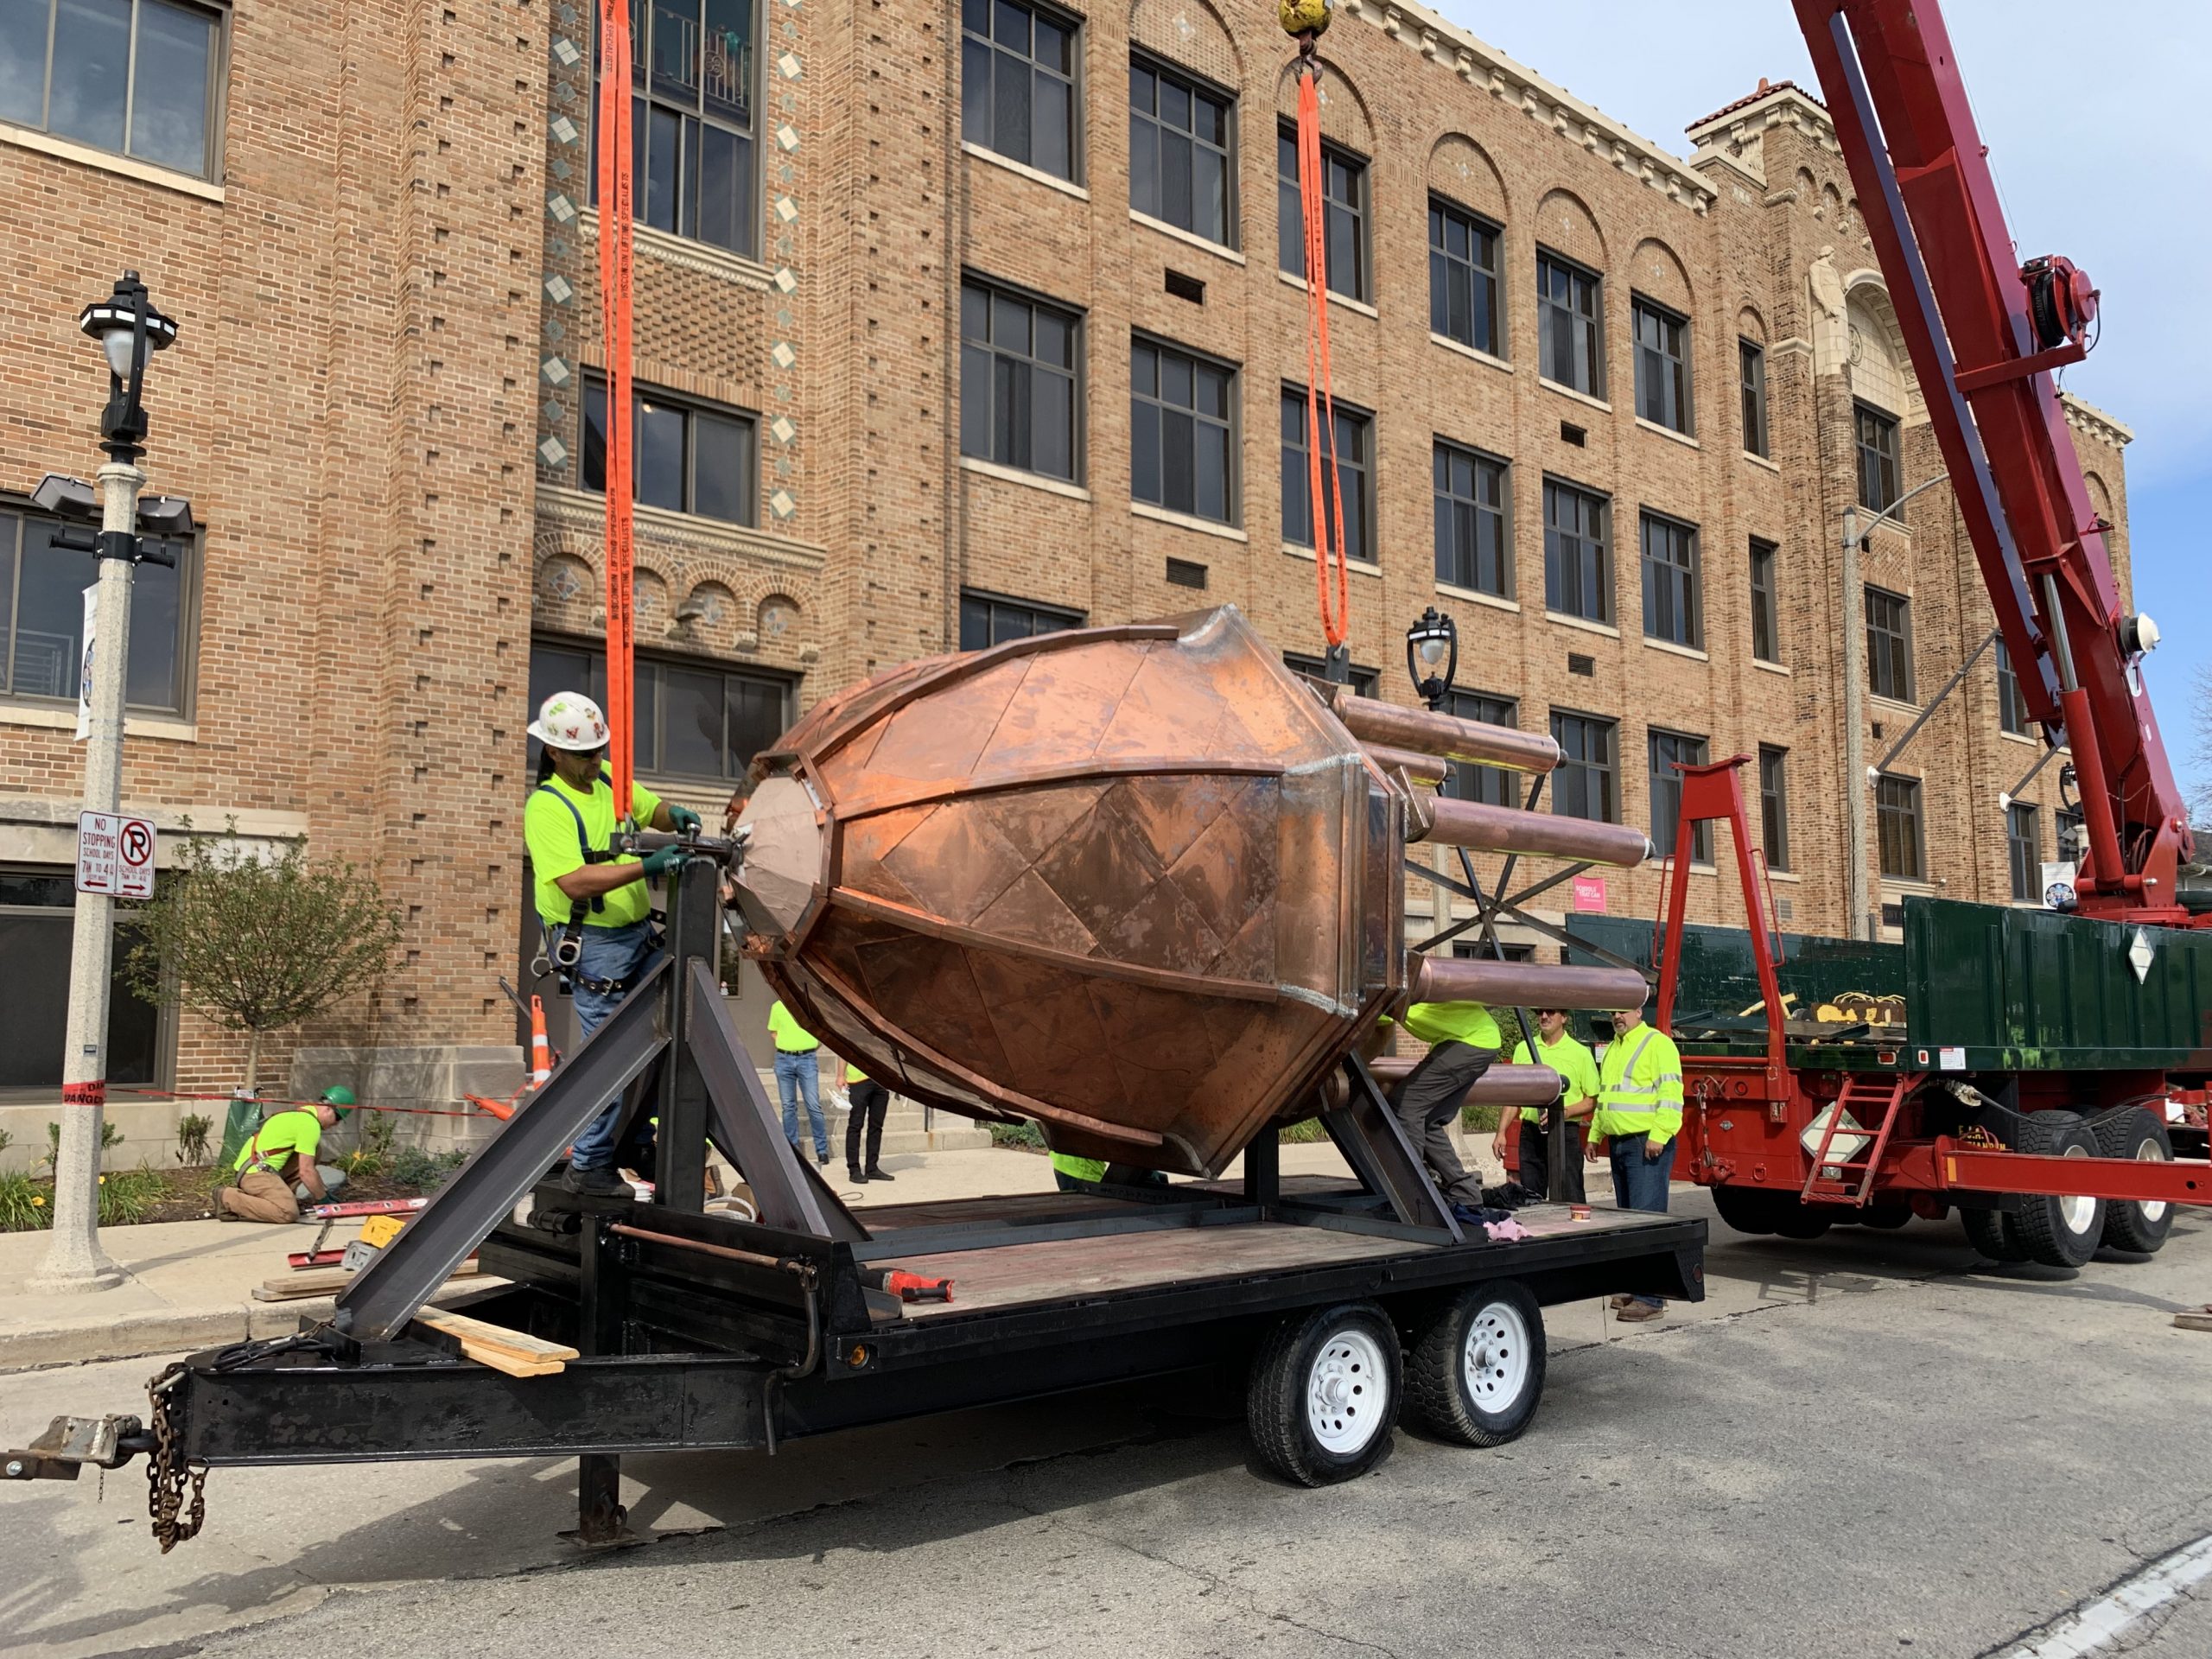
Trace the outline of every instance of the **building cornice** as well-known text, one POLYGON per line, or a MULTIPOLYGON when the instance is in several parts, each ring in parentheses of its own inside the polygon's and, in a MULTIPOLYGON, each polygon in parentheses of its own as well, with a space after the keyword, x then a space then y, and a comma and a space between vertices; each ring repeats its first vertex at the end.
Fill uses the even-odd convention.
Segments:
POLYGON ((1457 24, 1412 0, 1344 0, 1343 11, 1367 22, 1408 48, 1457 73, 1463 81, 1521 112, 1565 139, 1700 215, 1706 214, 1717 193, 1679 158, 1491 47, 1457 24))
POLYGON ((1748 98, 1688 127, 1686 133, 1698 147, 1688 165, 1701 174, 1720 167, 1764 185, 1768 182, 1762 150, 1764 136, 1770 130, 1789 127, 1818 148, 1833 154, 1840 154, 1832 119, 1823 106, 1794 86, 1785 82, 1748 98))
MULTIPOLYGON (((634 531, 639 540, 810 572, 819 571, 826 563, 827 550, 823 547, 757 529, 638 503, 632 509, 634 531)), ((588 531, 595 537, 604 535, 604 498, 597 493, 541 483, 537 490, 537 517, 540 524, 555 529, 588 531)))
POLYGON ((2061 391, 2060 401, 2069 427, 2115 448, 2121 448, 2135 441, 2133 430, 2106 412, 2072 393, 2061 391))

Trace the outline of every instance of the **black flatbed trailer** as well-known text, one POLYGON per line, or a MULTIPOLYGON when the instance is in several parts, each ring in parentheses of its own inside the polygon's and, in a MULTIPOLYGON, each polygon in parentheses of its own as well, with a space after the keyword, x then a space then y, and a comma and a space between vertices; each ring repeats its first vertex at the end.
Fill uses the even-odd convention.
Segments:
POLYGON ((194 1354, 153 1380, 149 1417, 60 1418, 28 1449, 0 1456, 0 1478, 59 1479, 147 1454, 155 1533, 165 1549, 198 1530, 207 1472, 225 1465, 565 1455, 580 1459, 578 1538, 596 1544, 624 1537, 618 1462, 626 1452, 767 1448, 789 1439, 1154 1376, 1226 1367, 1246 1379, 1247 1419, 1262 1457, 1287 1478, 1314 1485, 1363 1473, 1382 1458, 1402 1408, 1439 1434, 1481 1446, 1514 1439, 1534 1415, 1544 1379, 1543 1306, 1614 1292, 1701 1300, 1704 1222, 1645 1213, 1538 1205, 1516 1215, 1533 1236, 1497 1243, 1444 1202, 1364 1064, 1352 1057, 1323 1122, 1353 1176, 1281 1178, 1276 1135, 1265 1131, 1246 1148, 1240 1180, 848 1208, 790 1144, 732 1027, 710 964, 720 930, 711 884, 683 881, 674 906, 671 959, 647 969, 622 1005, 340 1294, 334 1315, 291 1335, 194 1354), (652 1117, 654 1201, 576 1195, 546 1173, 607 1099, 622 1099, 625 1140, 652 1117), (704 1154, 710 1141, 745 1175, 756 1220, 705 1208, 704 1154), (459 1307, 424 1312, 430 1294, 471 1253, 498 1282, 459 1307), (952 1282, 950 1301, 903 1300, 898 1275, 952 1282), (443 1316, 454 1311, 495 1328, 493 1361, 476 1332, 443 1316))

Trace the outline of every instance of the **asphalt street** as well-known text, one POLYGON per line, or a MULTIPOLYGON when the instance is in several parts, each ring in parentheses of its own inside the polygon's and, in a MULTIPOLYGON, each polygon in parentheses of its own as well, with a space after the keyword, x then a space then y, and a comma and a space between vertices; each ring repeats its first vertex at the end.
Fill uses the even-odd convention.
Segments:
MULTIPOLYGON (((1625 1334, 1588 1304, 1552 1311, 1550 1382, 1531 1432, 1510 1447, 1476 1452, 1400 1433, 1391 1457, 1370 1477, 1318 1492, 1289 1488, 1255 1466, 1240 1424, 1170 1387, 1128 1388, 787 1446, 780 1453, 631 1459, 632 1524, 663 1535, 633 1549, 583 1557, 554 1535, 574 1521, 572 1462, 217 1471, 204 1535, 162 1558, 147 1537, 140 1471, 0 1492, 0 1649, 48 1655, 542 1656, 556 1645, 738 1655, 1344 1656, 1812 1659, 2087 1652, 2069 1618, 2212 1530, 2212 1337, 2176 1330, 2171 1314, 2212 1298, 2212 1221, 2183 1217, 2165 1252, 2147 1263, 2102 1257, 2079 1274, 1980 1267, 1955 1224, 1838 1231, 1812 1245, 1738 1238, 1716 1224, 1702 1313, 1625 1334)), ((17 1443, 56 1412, 133 1409, 150 1361, 0 1376, 0 1438, 17 1443)), ((2126 1623, 2118 1651, 2212 1655, 2212 1577, 2126 1623)), ((1710 1215, 1706 1200, 1678 1191, 1678 1209, 1710 1215)))

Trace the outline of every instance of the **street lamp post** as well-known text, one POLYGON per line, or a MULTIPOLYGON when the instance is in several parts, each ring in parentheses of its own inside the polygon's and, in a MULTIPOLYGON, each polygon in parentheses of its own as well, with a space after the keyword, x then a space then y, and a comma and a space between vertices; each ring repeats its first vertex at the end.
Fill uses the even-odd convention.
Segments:
MULTIPOLYGON (((137 271, 126 271, 110 296, 85 308, 79 329, 101 345, 111 371, 110 397, 101 420, 101 447, 109 458, 97 474, 101 529, 91 544, 99 563, 92 645, 83 669, 90 676, 84 810, 113 814, 120 804, 130 597, 137 562, 152 553, 138 537, 138 492, 146 480, 137 467, 148 428, 141 392, 149 355, 175 340, 178 325, 155 308, 137 271)), ((98 1190, 104 1113, 111 953, 111 897, 80 892, 76 897, 63 1076, 63 1116, 55 1163, 54 1213, 48 1250, 29 1284, 48 1293, 105 1289, 121 1282, 124 1274, 102 1251, 98 1236, 98 1190)), ((48 480, 39 496, 62 495, 74 480, 48 480)))

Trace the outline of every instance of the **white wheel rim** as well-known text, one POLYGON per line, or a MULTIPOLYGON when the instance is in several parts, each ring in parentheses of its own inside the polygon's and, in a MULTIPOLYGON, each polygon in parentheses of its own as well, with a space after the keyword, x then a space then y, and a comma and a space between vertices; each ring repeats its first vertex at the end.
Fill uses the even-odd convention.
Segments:
MULTIPOLYGON (((2077 1236, 2086 1234, 2096 1222, 2098 1200, 2093 1198, 2069 1196, 2059 1198, 2057 1201, 2061 1221, 2069 1232, 2077 1236)), ((2068 1148, 2063 1155, 2068 1158, 2084 1158, 2090 1155, 2088 1150, 2078 1146, 2068 1148)))
POLYGON ((1530 1369, 1530 1343, 1526 1322, 1517 1308, 1503 1301, 1485 1305, 1471 1321, 1463 1350, 1464 1378, 1470 1395, 1477 1408, 1493 1414, 1504 1412, 1516 1401, 1526 1386, 1530 1369))
POLYGON ((1320 1447, 1335 1455, 1350 1455, 1363 1450, 1389 1421, 1389 1387, 1381 1346, 1363 1330, 1346 1328, 1330 1333, 1312 1363, 1306 1391, 1309 1427, 1320 1447))
MULTIPOLYGON (((2155 1226, 2164 1220, 2168 1206, 2164 1201, 2138 1201, 2138 1212, 2145 1224, 2155 1226)), ((2138 1161, 2169 1161, 2168 1155, 2155 1139, 2147 1138, 2139 1144, 2135 1155, 2138 1161)))

